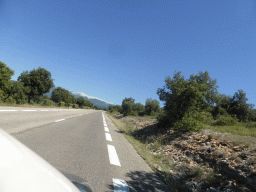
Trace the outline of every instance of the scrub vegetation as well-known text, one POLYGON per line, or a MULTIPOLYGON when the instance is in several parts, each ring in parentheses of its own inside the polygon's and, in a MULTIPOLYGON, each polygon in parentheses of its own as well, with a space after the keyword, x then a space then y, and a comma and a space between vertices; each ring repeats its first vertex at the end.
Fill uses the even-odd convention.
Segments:
POLYGON ((51 73, 45 69, 40 67, 38 69, 34 69, 30 71, 23 71, 16 81, 11 80, 11 78, 14 74, 14 70, 8 67, 4 62, 0 62, 0 106, 5 106, 28 107, 54 107, 71 108, 90 109, 103 110, 103 108, 93 105, 93 103, 87 100, 82 97, 76 98, 67 90, 58 86, 52 93, 51 98, 45 95, 44 94, 49 92, 52 87, 54 87, 53 80, 51 77, 51 73))
MULTIPOLYGON (((256 110, 253 109, 255 105, 247 103, 246 93, 241 89, 236 92, 233 97, 221 94, 217 90, 216 80, 212 80, 207 71, 204 73, 200 71, 197 75, 191 75, 187 81, 181 76, 181 72, 175 72, 173 79, 168 76, 165 80, 166 85, 156 91, 160 100, 164 102, 164 107, 160 108, 159 102, 150 98, 146 101, 145 106, 140 103, 135 103, 135 99, 130 97, 124 99, 121 106, 118 105, 109 107, 108 112, 109 117, 151 167, 169 186, 171 191, 185 191, 193 188, 193 183, 197 182, 197 184, 204 182, 204 187, 210 189, 210 187, 221 188, 221 181, 234 184, 229 186, 223 183, 222 190, 239 191, 250 191, 247 185, 242 182, 229 181, 222 175, 224 170, 214 167, 212 163, 204 162, 195 166, 191 166, 191 160, 185 156, 183 160, 171 160, 170 156, 164 155, 168 152, 161 150, 169 146, 167 145, 184 147, 191 146, 190 150, 198 143, 200 150, 206 149, 208 144, 212 145, 213 152, 204 153, 211 156, 215 160, 238 163, 242 162, 241 157, 251 159, 249 163, 252 169, 256 167, 255 163, 256 133, 256 110), (155 123, 144 126, 144 128, 138 129, 139 122, 147 122, 151 120, 155 123), (224 150, 225 146, 229 146, 229 150, 233 150, 232 154, 224 150), (189 139, 182 145, 184 138, 195 138, 194 140, 189 139), (175 171, 181 176, 172 174, 175 171), (221 160, 221 158, 229 158, 229 160, 221 160), (198 141, 203 137, 205 141, 198 141), (224 142, 231 142, 230 146, 224 142), (169 140, 164 138, 168 136, 169 140), (218 146, 214 143, 220 143, 218 146), (221 144, 220 140, 224 140, 221 144), (244 152, 238 151, 245 150, 244 152)), ((174 147, 176 151, 183 150, 174 147)), ((174 151, 172 154, 175 158, 174 151)))

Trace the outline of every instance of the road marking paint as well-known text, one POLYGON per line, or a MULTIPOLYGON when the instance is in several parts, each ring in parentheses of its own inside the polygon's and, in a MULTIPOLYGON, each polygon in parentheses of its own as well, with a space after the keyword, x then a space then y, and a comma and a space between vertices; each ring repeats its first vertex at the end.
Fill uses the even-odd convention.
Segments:
POLYGON ((110 163, 111 164, 119 166, 121 166, 117 153, 114 146, 112 145, 107 145, 108 149, 108 151, 110 163))
POLYGON ((107 126, 106 122, 105 124, 104 122, 104 126, 107 126))
POLYGON ((62 121, 66 119, 61 119, 56 121, 54 122, 57 122, 62 121))
POLYGON ((42 111, 50 111, 48 110, 39 110, 42 111))
POLYGON ((21 110, 24 111, 38 111, 36 110, 21 110))
POLYGON ((11 111, 19 111, 17 110, 0 110, 0 112, 4 112, 11 111))
POLYGON ((106 137, 106 140, 111 141, 112 141, 111 135, 109 133, 105 133, 106 137))
POLYGON ((105 120, 102 122, 106 124, 106 121, 105 120))
POLYGON ((127 183, 126 182, 126 181, 120 179, 114 178, 113 177, 114 192, 129 192, 129 188, 127 183))
POLYGON ((105 131, 108 132, 109 132, 109 131, 108 127, 104 127, 105 131))
POLYGON ((59 111, 57 110, 50 110, 53 111, 59 111))

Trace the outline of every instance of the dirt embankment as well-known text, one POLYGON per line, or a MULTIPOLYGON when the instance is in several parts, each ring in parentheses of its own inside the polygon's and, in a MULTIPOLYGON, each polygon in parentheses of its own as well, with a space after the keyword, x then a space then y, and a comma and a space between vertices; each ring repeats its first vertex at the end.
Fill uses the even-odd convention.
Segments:
MULTIPOLYGON (((123 117, 119 115, 114 117, 122 121, 127 122, 133 127, 132 135, 136 136, 139 140, 148 141, 146 144, 149 152, 153 155, 160 155, 162 162, 170 165, 169 171, 163 170, 160 164, 155 164, 156 171, 162 176, 165 175, 164 180, 169 186, 173 186, 180 191, 208 191, 212 192, 216 191, 256 191, 256 148, 244 145, 237 146, 233 141, 225 140, 215 137, 209 136, 209 132, 205 130, 199 133, 189 134, 190 133, 183 134, 175 132, 172 128, 165 131, 161 131, 156 128, 156 122, 149 119, 134 117, 123 117), (156 146, 159 140, 161 140, 161 145, 152 148, 152 146, 156 146)), ((215 135, 220 133, 215 132, 215 135)))

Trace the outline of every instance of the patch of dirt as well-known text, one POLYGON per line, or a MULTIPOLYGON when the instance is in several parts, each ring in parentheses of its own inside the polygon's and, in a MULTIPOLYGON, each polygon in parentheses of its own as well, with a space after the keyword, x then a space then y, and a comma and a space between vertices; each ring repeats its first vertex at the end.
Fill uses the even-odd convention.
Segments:
MULTIPOLYGON (((182 134, 175 131, 171 128, 164 130, 157 129, 156 122, 146 119, 134 117, 124 117, 121 115, 115 117, 123 121, 129 121, 134 130, 132 134, 136 135, 139 139, 146 139, 151 142, 147 147, 154 145, 157 138, 160 138, 164 144, 158 149, 151 150, 150 153, 154 155, 161 154, 170 162, 175 165, 169 172, 169 176, 164 179, 170 185, 183 184, 180 187, 181 191, 205 191, 209 192, 218 191, 256 191, 256 149, 252 147, 248 147, 242 145, 238 146, 232 141, 208 137, 207 132, 197 133, 192 134, 188 133, 182 134), (187 175, 195 168, 192 167, 199 167, 204 172, 201 174, 213 173, 212 177, 204 178, 197 178, 192 176, 188 179, 187 175), (218 169, 218 173, 213 171, 218 169), (209 182, 209 178, 211 178, 211 182, 209 182)), ((162 169, 158 164, 156 167, 161 176, 162 169)))

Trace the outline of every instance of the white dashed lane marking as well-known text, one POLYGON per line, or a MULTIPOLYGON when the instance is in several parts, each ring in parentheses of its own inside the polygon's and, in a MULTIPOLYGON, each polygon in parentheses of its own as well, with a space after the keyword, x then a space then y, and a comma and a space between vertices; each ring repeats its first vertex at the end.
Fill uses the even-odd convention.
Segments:
POLYGON ((48 110, 39 110, 42 111, 50 111, 48 110))
POLYGON ((105 133, 106 137, 106 140, 111 141, 112 141, 111 135, 109 133, 105 133))
POLYGON ((61 119, 56 121, 54 122, 57 122, 62 121, 66 119, 61 119))
POLYGON ((120 179, 114 178, 113 177, 114 192, 129 192, 129 188, 126 182, 126 181, 120 179))
POLYGON ((121 166, 117 153, 115 147, 112 145, 107 145, 109 157, 110 163, 111 164, 118 166, 121 166))
POLYGON ((109 131, 108 127, 104 127, 105 131, 108 132, 109 132, 109 131))

